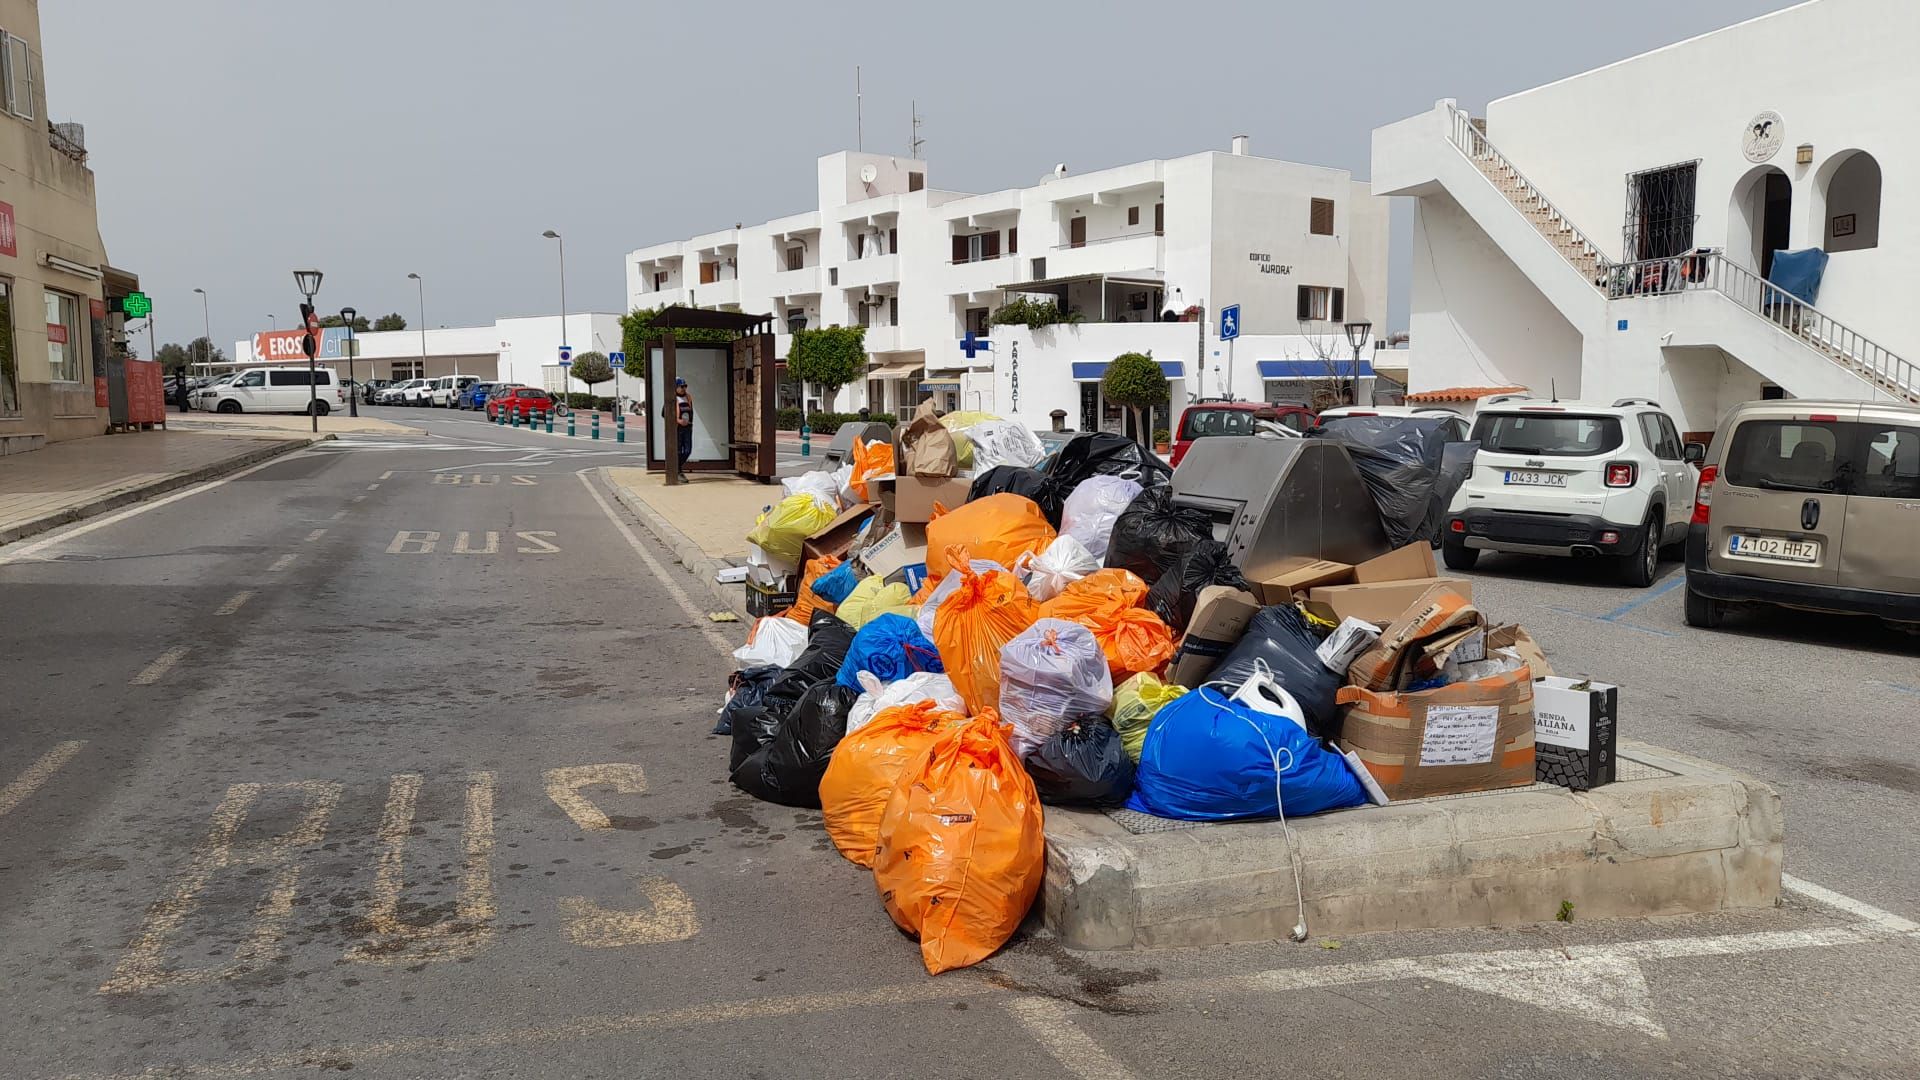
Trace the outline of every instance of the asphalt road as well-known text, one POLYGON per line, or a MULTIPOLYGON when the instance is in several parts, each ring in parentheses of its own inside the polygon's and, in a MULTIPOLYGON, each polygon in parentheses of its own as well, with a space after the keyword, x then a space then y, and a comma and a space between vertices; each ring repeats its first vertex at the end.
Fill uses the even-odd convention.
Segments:
POLYGON ((609 502, 591 470, 632 461, 631 451, 476 425, 472 418, 392 410, 426 436, 346 438, 205 488, 0 553, 0 1076, 17 1077, 433 1076, 941 1077, 1914 1075, 1920 972, 1914 814, 1916 649, 1855 627, 1793 617, 1752 632, 1700 635, 1679 627, 1677 593, 1647 594, 1559 580, 1556 565, 1487 560, 1476 577, 1483 607, 1530 624, 1560 666, 1621 681, 1626 734, 1731 763, 1778 784, 1787 800, 1791 873, 1843 894, 1740 915, 1121 954, 1072 953, 1030 932, 983 966, 930 979, 875 897, 869 876, 836 856, 812 813, 759 804, 724 782, 724 742, 707 736, 739 627, 708 624, 701 590, 609 502))

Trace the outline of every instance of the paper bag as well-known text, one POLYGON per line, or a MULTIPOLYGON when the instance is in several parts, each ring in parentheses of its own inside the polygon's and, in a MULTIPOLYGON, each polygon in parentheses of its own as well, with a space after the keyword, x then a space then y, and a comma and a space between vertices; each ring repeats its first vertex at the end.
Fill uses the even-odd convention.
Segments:
POLYGON ((921 403, 911 423, 904 428, 900 437, 906 473, 914 476, 937 477, 953 477, 957 471, 957 452, 952 434, 939 422, 933 402, 929 399, 921 403))

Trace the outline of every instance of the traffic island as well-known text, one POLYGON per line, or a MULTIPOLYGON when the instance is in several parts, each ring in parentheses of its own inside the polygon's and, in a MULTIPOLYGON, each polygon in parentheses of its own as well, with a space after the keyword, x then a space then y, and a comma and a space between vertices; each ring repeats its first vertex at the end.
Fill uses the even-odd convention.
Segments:
MULTIPOLYGON (((1783 818, 1779 797, 1764 784, 1708 762, 1645 744, 1621 743, 1619 780, 1584 793, 1546 785, 1400 802, 1292 820, 1308 929, 1315 936, 1343 936, 1376 931, 1514 926, 1571 918, 1585 920, 1687 914, 1774 906, 1779 896, 1783 858, 1783 818)), ((1206 824, 1165 820, 1127 811, 1091 812, 1048 809, 1044 924, 1068 947, 1085 950, 1150 949, 1286 939, 1299 921, 1293 866, 1280 825, 1273 821, 1206 824)))

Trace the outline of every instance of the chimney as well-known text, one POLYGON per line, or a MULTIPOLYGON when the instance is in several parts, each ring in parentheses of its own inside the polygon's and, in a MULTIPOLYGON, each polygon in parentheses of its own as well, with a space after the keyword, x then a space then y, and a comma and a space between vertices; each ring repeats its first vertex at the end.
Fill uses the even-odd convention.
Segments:
POLYGON ((1247 156, 1248 150, 1249 137, 1243 134, 1231 137, 1231 153, 1235 156, 1247 156))

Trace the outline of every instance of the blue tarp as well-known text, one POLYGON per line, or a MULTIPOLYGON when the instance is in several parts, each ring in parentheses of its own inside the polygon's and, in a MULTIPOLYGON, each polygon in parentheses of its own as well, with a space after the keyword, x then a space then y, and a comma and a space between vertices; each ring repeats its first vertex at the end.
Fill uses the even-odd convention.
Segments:
POLYGON ((1354 365, 1352 360, 1278 360, 1257 362, 1261 379, 1284 379, 1373 377, 1375 373, 1370 363, 1365 360, 1360 361, 1358 375, 1354 375, 1354 365))
POLYGON ((1816 248, 1795 251, 1779 250, 1774 252, 1769 279, 1771 283, 1808 305, 1814 305, 1829 256, 1825 251, 1816 248))

